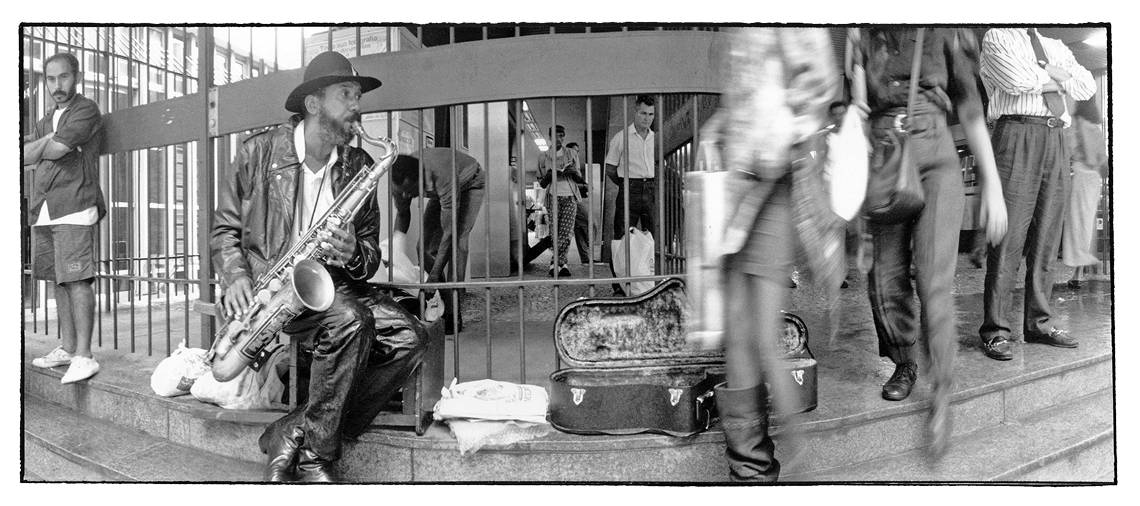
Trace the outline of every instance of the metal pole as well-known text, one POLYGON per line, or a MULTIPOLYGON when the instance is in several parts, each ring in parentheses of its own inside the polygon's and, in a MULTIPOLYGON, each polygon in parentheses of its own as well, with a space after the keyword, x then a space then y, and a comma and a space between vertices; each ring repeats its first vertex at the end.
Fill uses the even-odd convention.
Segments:
MULTIPOLYGON (((211 132, 217 130, 217 124, 211 124, 211 117, 216 122, 217 118, 211 111, 217 107, 214 95, 213 74, 214 37, 212 27, 203 26, 199 28, 198 47, 198 87, 204 106, 205 117, 201 121, 202 128, 199 133, 197 151, 198 221, 199 279, 199 297, 203 302, 212 303, 215 298, 211 282, 214 276, 209 243, 213 223, 214 185, 214 157, 211 132)), ((214 318, 209 315, 201 315, 201 333, 198 347, 209 350, 215 331, 214 318)))

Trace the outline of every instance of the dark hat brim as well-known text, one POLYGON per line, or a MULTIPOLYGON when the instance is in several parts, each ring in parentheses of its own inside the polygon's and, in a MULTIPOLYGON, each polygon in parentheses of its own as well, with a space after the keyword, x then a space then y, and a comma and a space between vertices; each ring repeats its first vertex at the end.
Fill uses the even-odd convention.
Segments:
POLYGON ((305 97, 324 87, 337 83, 349 81, 357 82, 361 87, 361 93, 366 93, 375 89, 382 85, 381 81, 375 78, 366 76, 331 75, 318 77, 300 84, 291 92, 286 101, 285 110, 295 113, 302 113, 304 109, 304 101, 305 97))

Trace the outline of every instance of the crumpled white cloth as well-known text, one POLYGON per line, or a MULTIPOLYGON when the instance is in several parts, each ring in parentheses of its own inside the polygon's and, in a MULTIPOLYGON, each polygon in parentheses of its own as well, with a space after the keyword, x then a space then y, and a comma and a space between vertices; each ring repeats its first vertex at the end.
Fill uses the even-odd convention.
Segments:
POLYGON ((486 445, 507 445, 521 441, 531 440, 553 432, 552 426, 547 423, 536 423, 511 421, 497 421, 466 419, 451 419, 446 421, 457 441, 461 455, 467 455, 475 452, 486 445))
POLYGON ((472 453, 487 445, 505 445, 540 437, 553 431, 546 419, 549 398, 545 388, 533 385, 523 385, 487 379, 460 383, 453 379, 451 385, 441 390, 442 397, 434 407, 433 419, 447 422, 463 456, 472 453))

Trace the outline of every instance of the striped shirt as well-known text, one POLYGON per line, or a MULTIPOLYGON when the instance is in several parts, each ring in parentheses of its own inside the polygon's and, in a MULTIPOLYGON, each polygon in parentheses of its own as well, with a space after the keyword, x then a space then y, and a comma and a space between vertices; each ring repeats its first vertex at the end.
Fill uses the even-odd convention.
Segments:
MULTIPOLYGON (((1024 28, 995 28, 987 31, 983 39, 980 66, 980 73, 989 98, 988 116, 991 121, 1006 115, 1052 116, 1042 97, 1042 87, 1051 80, 1048 73, 1037 63, 1028 30, 1024 28)), ((1050 63, 1068 72, 1073 77, 1059 84, 1066 94, 1077 100, 1086 100, 1096 92, 1096 84, 1090 72, 1077 63, 1072 53, 1061 41, 1038 35, 1043 49, 1050 63)), ((1067 126, 1072 120, 1067 110, 1061 118, 1067 126)))

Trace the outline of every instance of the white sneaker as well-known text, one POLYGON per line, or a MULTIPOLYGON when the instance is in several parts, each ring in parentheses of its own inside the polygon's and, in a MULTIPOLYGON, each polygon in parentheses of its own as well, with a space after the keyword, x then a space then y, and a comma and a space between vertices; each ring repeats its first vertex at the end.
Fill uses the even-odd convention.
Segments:
POLYGON ((40 368, 52 368, 57 366, 71 364, 73 356, 60 347, 57 347, 47 354, 47 355, 33 359, 32 364, 33 365, 40 368))
POLYGON ((92 358, 80 356, 74 356, 68 369, 61 379, 61 384, 67 384, 85 380, 93 376, 98 372, 100 367, 98 363, 92 358))

